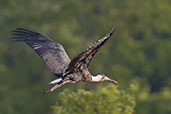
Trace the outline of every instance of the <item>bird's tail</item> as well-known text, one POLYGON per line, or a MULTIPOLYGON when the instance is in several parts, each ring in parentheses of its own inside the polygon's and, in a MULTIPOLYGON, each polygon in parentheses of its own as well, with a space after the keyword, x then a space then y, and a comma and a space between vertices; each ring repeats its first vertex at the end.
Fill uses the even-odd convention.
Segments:
POLYGON ((50 82, 49 83, 49 84, 53 84, 58 83, 63 80, 61 79, 63 78, 59 78, 54 80, 50 82))

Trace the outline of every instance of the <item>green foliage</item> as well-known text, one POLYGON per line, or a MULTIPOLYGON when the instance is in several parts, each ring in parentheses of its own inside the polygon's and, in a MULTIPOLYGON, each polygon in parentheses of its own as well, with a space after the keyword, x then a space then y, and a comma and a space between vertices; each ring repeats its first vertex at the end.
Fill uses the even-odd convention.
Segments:
MULTIPOLYGON (((170 114, 171 112, 171 107, 170 109, 171 103, 171 90, 167 88, 165 88, 165 89, 160 92, 161 93, 157 93, 149 94, 147 91, 145 96, 147 97, 142 97, 142 94, 141 97, 138 98, 138 102, 136 107, 135 110, 136 114, 170 114)), ((140 97, 140 94, 139 95, 140 97)))
POLYGON ((59 94, 59 99, 56 104, 56 105, 52 107, 54 111, 54 114, 70 114, 68 113, 77 114, 132 114, 135 106, 135 100, 132 94, 130 94, 127 92, 123 90, 120 90, 116 87, 118 86, 111 85, 109 85, 103 88, 100 88, 96 91, 86 91, 81 89, 76 92, 73 92, 67 89, 59 94))
POLYGON ((111 78, 116 79, 119 83, 119 87, 123 89, 124 92, 133 80, 139 80, 140 91, 133 93, 136 97, 137 105, 135 113, 140 114, 144 111, 150 111, 146 113, 152 113, 148 107, 153 106, 155 111, 171 114, 170 111, 166 106, 171 107, 169 99, 164 97, 162 93, 163 88, 169 88, 170 92, 171 82, 171 69, 171 33, 170 29, 171 25, 171 4, 170 0, 79 0, 71 0, 67 1, 61 0, 53 0, 49 1, 45 0, 0 0, 0 53, 0 113, 5 114, 29 114, 50 113, 49 107, 53 104, 56 99, 56 94, 66 88, 73 90, 80 88, 94 90, 95 88, 104 87, 105 83, 91 84, 77 84, 70 86, 66 86, 57 90, 57 92, 49 95, 44 96, 42 93, 48 87, 47 84, 53 77, 46 68, 40 59, 32 50, 22 43, 15 43, 11 41, 11 31, 16 28, 21 27, 37 31, 38 32, 49 37, 63 45, 71 58, 72 58, 82 51, 86 49, 88 45, 101 37, 110 30, 113 26, 117 27, 116 31, 109 41, 97 54, 92 61, 89 67, 92 74, 103 73, 111 78), (144 98, 144 100, 140 100, 140 98, 144 98))

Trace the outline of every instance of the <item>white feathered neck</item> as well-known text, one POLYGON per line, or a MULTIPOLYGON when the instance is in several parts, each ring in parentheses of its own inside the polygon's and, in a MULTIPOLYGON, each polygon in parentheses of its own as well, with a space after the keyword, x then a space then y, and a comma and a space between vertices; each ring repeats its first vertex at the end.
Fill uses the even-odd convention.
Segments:
POLYGON ((91 75, 92 79, 93 82, 97 82, 101 81, 103 76, 101 75, 97 75, 96 76, 92 76, 91 75))

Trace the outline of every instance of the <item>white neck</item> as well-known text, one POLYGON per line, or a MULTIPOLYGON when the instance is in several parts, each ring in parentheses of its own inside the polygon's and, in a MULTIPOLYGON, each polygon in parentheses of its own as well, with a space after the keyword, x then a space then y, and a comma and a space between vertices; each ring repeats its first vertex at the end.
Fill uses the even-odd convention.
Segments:
POLYGON ((92 76, 91 75, 92 79, 93 82, 97 82, 101 81, 102 77, 101 75, 96 75, 98 76, 92 76))

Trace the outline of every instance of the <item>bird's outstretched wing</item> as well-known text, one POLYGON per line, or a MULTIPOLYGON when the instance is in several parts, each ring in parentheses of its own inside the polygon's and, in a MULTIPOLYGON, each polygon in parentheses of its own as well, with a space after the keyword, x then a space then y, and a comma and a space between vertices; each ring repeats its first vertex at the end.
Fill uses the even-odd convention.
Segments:
POLYGON ((69 66, 66 71, 68 71, 68 72, 73 70, 77 68, 78 69, 82 69, 86 67, 87 68, 89 64, 93 57, 96 53, 105 43, 111 36, 115 30, 115 28, 113 28, 110 33, 106 34, 102 39, 98 40, 91 45, 90 44, 89 48, 81 53, 70 62, 69 66))
POLYGON ((31 31, 26 29, 21 28, 17 28, 17 29, 13 31, 13 35, 15 36, 11 37, 16 41, 22 41, 26 43, 30 47, 38 54, 47 66, 49 69, 51 71, 56 75, 58 76, 62 74, 66 69, 68 66, 70 62, 70 59, 64 49, 62 45, 40 34, 36 32, 31 31))

